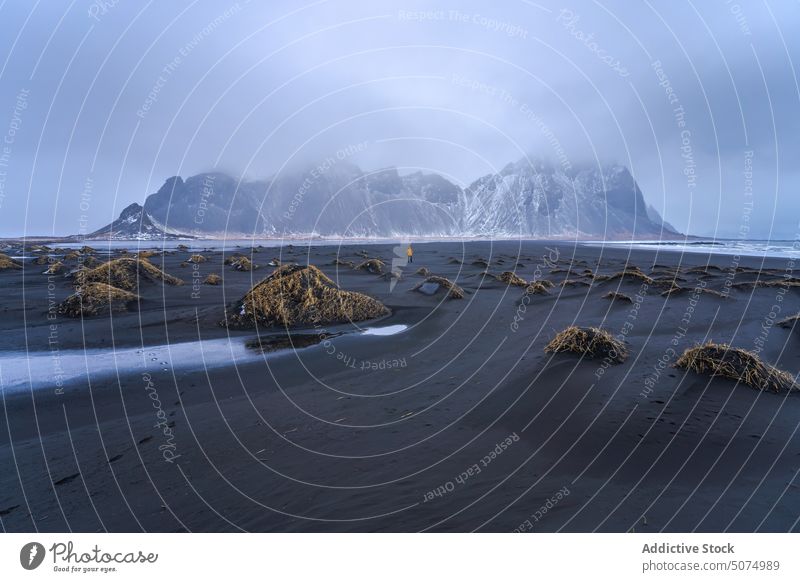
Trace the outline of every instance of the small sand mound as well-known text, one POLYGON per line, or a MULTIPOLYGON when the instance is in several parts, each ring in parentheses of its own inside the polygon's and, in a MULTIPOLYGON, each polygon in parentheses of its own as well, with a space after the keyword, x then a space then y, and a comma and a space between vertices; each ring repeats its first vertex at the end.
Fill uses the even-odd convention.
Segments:
POLYGON ((589 327, 585 328, 572 326, 557 334, 548 344, 545 348, 545 352, 552 353, 570 352, 585 355, 592 358, 599 358, 608 359, 614 363, 621 363, 628 357, 627 349, 623 343, 615 338, 608 332, 599 328, 589 327))
POLYGON ((539 283, 546 288, 549 289, 553 288, 556 284, 554 282, 546 279, 542 279, 533 282, 537 282, 539 283))
POLYGON ((89 269, 94 268, 103 264, 103 262, 91 255, 83 256, 79 259, 79 264, 84 267, 89 269))
POLYGON ((3 253, 0 253, 0 271, 5 270, 14 269, 14 270, 23 268, 22 266, 7 255, 3 253))
POLYGON ((679 283, 683 283, 687 281, 685 278, 677 276, 670 275, 662 276, 655 276, 651 272, 651 276, 653 276, 655 283, 660 286, 678 286, 679 283))
POLYGON ((278 267, 281 265, 281 261, 279 259, 275 258, 273 258, 268 264, 268 266, 273 267, 278 267))
POLYGON ((451 257, 448 261, 449 264, 454 264, 461 265, 462 263, 463 262, 458 259, 451 257))
POLYGON ((207 276, 203 282, 205 284, 210 285, 214 285, 214 286, 218 285, 222 282, 222 278, 218 275, 213 273, 207 276))
POLYGON ((337 266, 343 266, 351 268, 355 268, 355 264, 351 261, 342 260, 338 258, 336 258, 332 263, 332 265, 337 266))
POLYGON ((70 251, 65 255, 64 260, 67 261, 77 260, 80 258, 80 254, 76 251, 70 251))
POLYGON ((766 280, 762 279, 757 281, 740 283, 733 284, 733 287, 740 288, 755 288, 800 287, 800 280, 792 278, 781 278, 779 279, 770 279, 766 280))
POLYGON ((183 281, 162 271, 146 260, 141 260, 130 258, 119 258, 100 265, 94 268, 78 271, 75 275, 75 285, 79 287, 92 283, 103 283, 127 291, 136 291, 141 280, 152 282, 161 281, 170 285, 182 285, 183 281))
POLYGON ((496 279, 509 285, 523 287, 527 287, 529 283, 517 275, 513 272, 509 271, 506 271, 495 277, 496 279))
POLYGON ((64 265, 60 262, 54 262, 48 267, 49 268, 42 273, 48 275, 56 275, 60 273, 64 269, 64 265))
POLYGON ((477 267, 488 268, 489 266, 489 262, 484 259, 478 259, 474 261, 473 260, 472 265, 477 267))
POLYGON ((141 259, 148 259, 148 258, 156 256, 160 254, 160 252, 156 250, 143 250, 138 252, 135 256, 141 259))
POLYGON ((255 325, 292 327, 293 326, 322 325, 367 320, 386 315, 389 311, 380 301, 363 294, 339 289, 333 281, 313 265, 305 266, 290 264, 279 267, 270 275, 251 289, 241 301, 239 312, 227 319, 234 325, 250 326, 255 325))
POLYGON ((544 281, 533 281, 526 284, 525 295, 545 295, 549 294, 548 288, 544 281))
POLYGON ((379 259, 373 259, 369 259, 359 264, 354 268, 357 270, 363 270, 378 275, 382 274, 385 266, 385 263, 379 259))
POLYGON ((102 283, 89 283, 81 287, 79 291, 68 297, 58 306, 58 313, 70 317, 91 316, 105 314, 115 311, 126 311, 129 304, 139 299, 136 294, 102 283))
POLYGON ((662 296, 669 297, 682 294, 687 292, 692 293, 700 293, 721 298, 728 298, 729 296, 717 290, 705 288, 689 288, 676 285, 661 293, 662 296))
POLYGON ((453 299, 463 299, 465 295, 463 289, 446 278, 438 276, 428 276, 424 281, 416 285, 412 290, 420 292, 424 294, 432 295, 436 293, 442 288, 448 290, 448 298, 453 299))
POLYGON ((716 344, 709 342, 703 345, 687 349, 677 361, 674 366, 691 370, 698 373, 727 378, 740 382, 758 390, 778 392, 798 389, 793 376, 789 373, 778 369, 761 361, 757 355, 745 350, 731 347, 725 344, 716 344))
POLYGON ((582 276, 580 273, 572 269, 560 268, 555 268, 550 270, 550 274, 565 274, 571 276, 582 276))
POLYGON ((655 280, 644 273, 636 267, 630 267, 619 272, 609 275, 596 275, 595 280, 599 282, 606 282, 624 278, 629 279, 637 279, 647 284, 652 285, 656 283, 655 280))
POLYGON ((413 274, 417 275, 427 277, 431 275, 431 274, 430 270, 425 267, 421 267, 413 274))
POLYGON ((791 316, 779 321, 777 325, 784 328, 791 328, 795 327, 798 322, 800 322, 800 314, 796 314, 798 315, 791 316))
POLYGON ((713 274, 712 271, 719 273, 724 271, 723 269, 715 265, 709 265, 705 266, 699 266, 687 268, 684 272, 688 274, 693 274, 708 275, 713 274))
POLYGON ((569 287, 584 286, 588 287, 592 284, 588 282, 583 280, 566 279, 561 284, 562 287, 569 287))
POLYGON ((96 253, 96 250, 90 246, 84 245, 78 251, 79 253, 83 255, 92 254, 96 253))
POLYGON ((614 301, 620 301, 630 303, 634 303, 631 297, 625 294, 617 292, 609 292, 603 296, 604 299, 608 299, 614 301))
POLYGON ((49 263, 49 257, 46 255, 41 255, 32 261, 32 264, 39 265, 45 265, 49 263))
POLYGON ((197 263, 197 264, 206 262, 207 258, 204 256, 200 254, 193 254, 188 260, 187 258, 187 262, 192 263, 197 263))
POLYGON ((179 244, 176 248, 178 251, 182 251, 185 252, 189 250, 189 248, 187 245, 183 244, 179 244))
POLYGON ((252 271, 258 268, 251 260, 243 256, 230 263, 234 270, 238 271, 247 272, 252 271))

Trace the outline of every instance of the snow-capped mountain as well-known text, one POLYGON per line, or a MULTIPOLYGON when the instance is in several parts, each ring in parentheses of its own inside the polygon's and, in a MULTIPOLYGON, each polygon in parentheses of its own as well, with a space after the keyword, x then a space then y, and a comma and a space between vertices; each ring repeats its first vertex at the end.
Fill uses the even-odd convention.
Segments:
POLYGON ((133 203, 110 225, 92 234, 91 238, 173 238, 182 234, 193 236, 295 236, 310 235, 352 237, 437 236, 522 237, 531 238, 650 238, 677 234, 644 200, 642 193, 628 169, 619 165, 585 167, 567 171, 547 163, 524 161, 509 164, 498 173, 483 176, 464 189, 437 174, 414 173, 402 175, 394 168, 365 172, 350 163, 330 161, 302 171, 283 173, 266 181, 240 181, 222 173, 206 173, 186 178, 172 177, 141 206, 133 203))
POLYGON ((132 203, 123 210, 114 222, 90 234, 86 238, 92 239, 115 240, 154 240, 183 238, 183 234, 173 232, 157 222, 153 217, 146 213, 141 205, 137 203, 132 203))
MULTIPOLYGON (((552 238, 575 237, 631 238, 658 235, 664 224, 657 212, 650 217, 641 191, 629 171, 624 166, 586 167, 567 173, 552 165, 526 160, 509 164, 498 173, 485 176, 475 181, 467 188, 468 200, 465 216, 465 230, 471 233, 493 236, 552 238)), ((674 233, 671 227, 665 230, 674 233)))

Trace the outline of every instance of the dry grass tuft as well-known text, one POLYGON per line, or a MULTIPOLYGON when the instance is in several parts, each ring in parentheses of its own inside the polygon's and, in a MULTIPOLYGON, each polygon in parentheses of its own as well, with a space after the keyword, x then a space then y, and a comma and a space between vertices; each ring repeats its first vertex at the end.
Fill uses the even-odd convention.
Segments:
POLYGON ((0 253, 0 271, 5 270, 13 269, 14 270, 23 268, 20 264, 12 259, 7 255, 3 253, 0 253))
POLYGON ((76 251, 70 251, 65 255, 64 259, 65 261, 69 261, 78 260, 79 259, 81 255, 76 251))
POLYGON ((244 255, 240 254, 234 254, 234 255, 226 257, 223 262, 224 265, 231 265, 239 261, 240 259, 245 258, 244 255))
POLYGON ((545 281, 532 281, 526 284, 525 295, 549 295, 548 287, 545 283, 545 281))
POLYGON ((517 275, 513 272, 509 271, 506 271, 495 277, 496 279, 509 285, 524 287, 528 287, 528 282, 517 275))
POLYGON ((674 286, 661 293, 662 296, 669 297, 676 295, 682 294, 687 292, 692 293, 698 292, 699 293, 721 298, 728 298, 729 296, 717 290, 705 288, 691 288, 674 285, 674 286))
POLYGON ((448 299, 464 299, 465 294, 462 288, 445 277, 437 276, 428 276, 424 281, 416 285, 411 291, 418 291, 424 284, 429 283, 436 284, 445 289, 448 290, 448 299))
POLYGON ((552 353, 570 352, 585 355, 591 358, 600 358, 607 359, 614 363, 622 363, 627 357, 628 353, 624 343, 616 339, 608 332, 599 328, 570 326, 570 327, 558 333, 548 344, 545 348, 545 352, 552 353))
POLYGON ((104 264, 102 261, 91 255, 86 256, 82 256, 80 260, 79 258, 80 265, 86 268, 91 269, 100 266, 104 264))
POLYGON ((655 274, 651 272, 651 276, 653 276, 655 283, 660 286, 676 286, 680 283, 686 282, 687 279, 677 276, 670 275, 660 276, 654 276, 655 274))
POLYGON ((620 301, 630 303, 634 303, 631 297, 625 294, 617 292, 609 292, 603 296, 604 299, 608 299, 614 301, 620 301))
POLYGON ((782 278, 778 279, 761 280, 750 282, 746 282, 734 283, 732 286, 736 288, 756 288, 795 287, 800 287, 800 280, 792 278, 782 278))
POLYGON ((594 277, 597 282, 606 282, 624 278, 633 279, 637 279, 650 285, 656 284, 655 280, 643 272, 637 267, 628 267, 622 271, 609 275, 597 275, 594 277))
POLYGON ((685 273, 690 274, 711 275, 713 271, 717 273, 725 272, 723 271, 725 270, 715 265, 707 265, 705 266, 698 266, 692 267, 685 269, 685 273))
POLYGON ((351 261, 341 260, 343 259, 336 258, 332 263, 332 265, 337 266, 345 266, 351 268, 355 268, 355 264, 351 261))
POLYGON ((675 367, 688 369, 701 374, 708 374, 735 380, 758 390, 776 392, 797 390, 798 387, 792 375, 763 362, 757 355, 746 350, 732 347, 726 344, 715 344, 708 341, 706 344, 687 349, 676 362, 675 367))
POLYGON ((357 270, 361 270, 369 272, 378 275, 382 274, 385 266, 385 263, 379 259, 374 258, 372 259, 368 259, 359 264, 354 268, 357 270))
POLYGON ((584 286, 588 287, 592 284, 583 280, 573 280, 567 279, 563 281, 559 284, 563 287, 567 287, 584 286))
POLYGON ((83 255, 92 254, 96 253, 96 250, 90 246, 84 245, 78 251, 79 253, 83 255))
POLYGON ((43 274, 48 275, 56 275, 60 273, 64 269, 64 265, 60 262, 51 263, 47 270, 44 271, 43 274))
POLYGON ((201 254, 193 254, 188 260, 187 258, 187 262, 192 263, 197 263, 197 264, 206 262, 207 258, 201 254))
POLYGON ((103 283, 119 289, 133 292, 138 289, 139 282, 143 280, 151 282, 160 281, 170 285, 182 285, 183 281, 159 269, 146 260, 140 260, 132 258, 119 258, 90 269, 79 270, 75 275, 75 285, 79 287, 94 283, 103 283))
POLYGON ((213 286, 219 285, 222 281, 222 279, 218 274, 212 273, 205 278, 204 283, 204 284, 211 285, 215 285, 213 286))
POLYGON ((138 296, 133 293, 102 283, 96 282, 84 285, 75 293, 66 298, 58 307, 58 313, 70 317, 91 316, 105 314, 115 311, 126 311, 129 304, 138 300, 138 296))
POLYGON ((189 251, 189 247, 187 245, 183 244, 179 244, 176 248, 178 251, 182 251, 184 252, 189 251))
POLYGON ((248 272, 252 271, 258 268, 251 260, 246 257, 242 256, 231 262, 233 269, 237 271, 248 272))
POLYGON ((431 275, 431 274, 430 270, 425 267, 421 267, 413 274, 427 277, 431 275))
POLYGON ((280 267, 250 290, 241 301, 238 313, 228 317, 228 321, 234 325, 249 326, 257 325, 290 327, 312 325, 322 325, 372 319, 388 314, 388 309, 378 300, 363 294, 339 289, 333 281, 313 265, 304 266, 289 264, 280 267))
POLYGON ((49 257, 46 255, 41 255, 32 261, 32 264, 39 265, 45 265, 49 263, 49 257))
POLYGON ((571 276, 580 276, 582 274, 572 269, 564 268, 554 268, 550 270, 550 274, 565 274, 571 276))
POLYGON ((667 277, 671 279, 680 277, 681 272, 677 269, 654 269, 650 271, 650 276, 655 278, 656 277, 667 277))
POLYGON ((800 314, 795 314, 797 315, 790 316, 779 321, 777 325, 781 327, 788 328, 793 328, 800 320, 800 314))

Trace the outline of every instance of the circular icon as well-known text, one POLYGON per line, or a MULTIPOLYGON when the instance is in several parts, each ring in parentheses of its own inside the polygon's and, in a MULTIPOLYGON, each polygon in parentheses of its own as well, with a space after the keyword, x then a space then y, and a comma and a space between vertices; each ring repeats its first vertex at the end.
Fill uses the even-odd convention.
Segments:
POLYGON ((20 562, 23 568, 27 570, 33 570, 40 566, 45 557, 45 549, 43 545, 37 542, 30 542, 23 546, 20 552, 20 562))

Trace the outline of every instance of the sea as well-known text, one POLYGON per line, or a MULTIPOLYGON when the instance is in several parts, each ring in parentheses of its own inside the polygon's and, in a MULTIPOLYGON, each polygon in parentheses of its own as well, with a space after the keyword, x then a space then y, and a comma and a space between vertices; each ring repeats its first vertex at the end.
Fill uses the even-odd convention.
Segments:
MULTIPOLYGON (((540 243, 548 241, 541 239, 523 239, 511 238, 495 239, 466 237, 460 238, 427 238, 419 237, 411 239, 399 238, 355 238, 351 239, 331 238, 289 239, 201 239, 160 241, 150 240, 118 240, 57 243, 60 248, 79 248, 85 244, 100 250, 114 250, 124 248, 132 251, 147 249, 174 249, 179 245, 185 245, 193 251, 212 250, 234 251, 240 248, 259 246, 266 248, 278 248, 290 245, 299 246, 343 246, 381 244, 395 244, 413 242, 418 244, 442 242, 478 242, 531 240, 540 243)), ((717 254, 759 257, 800 258, 800 240, 759 240, 690 238, 681 240, 657 240, 611 241, 558 239, 551 242, 562 244, 573 242, 579 245, 596 247, 609 246, 636 249, 647 249, 680 253, 717 254)))

